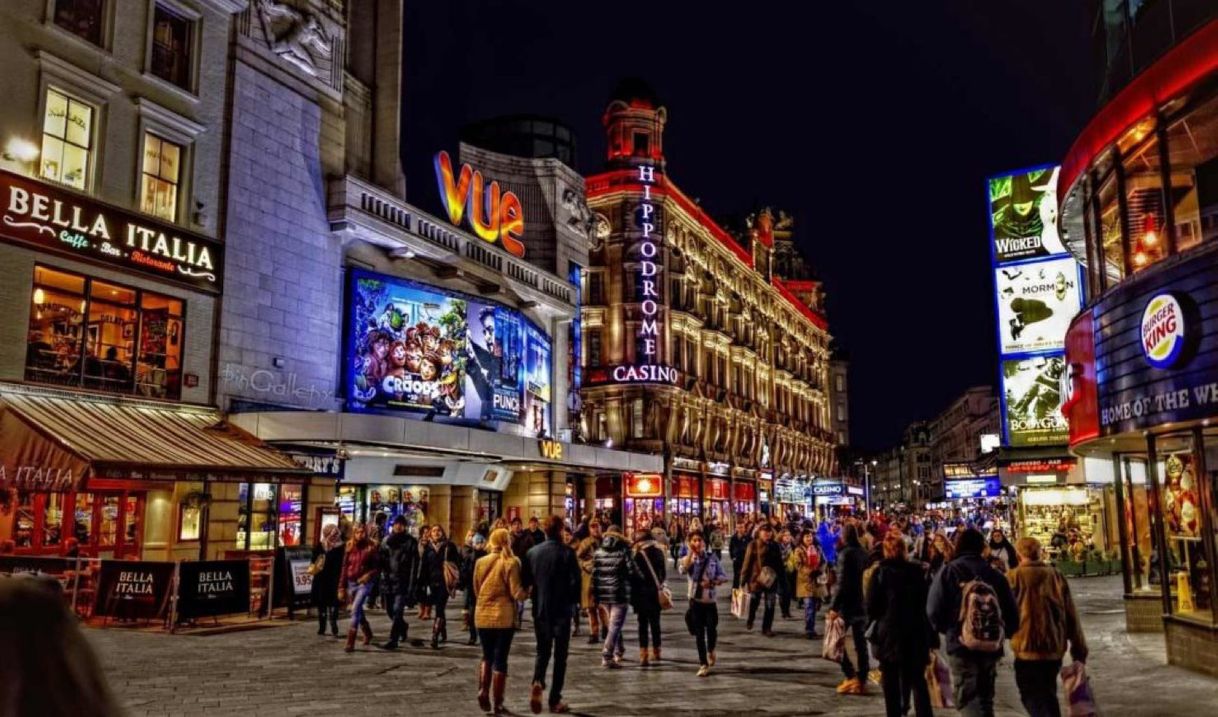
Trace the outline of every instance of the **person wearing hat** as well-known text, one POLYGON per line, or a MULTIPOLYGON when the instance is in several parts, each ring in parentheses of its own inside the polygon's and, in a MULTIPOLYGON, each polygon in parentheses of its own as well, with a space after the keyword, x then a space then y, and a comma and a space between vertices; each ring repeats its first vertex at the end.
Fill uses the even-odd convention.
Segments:
POLYGON ((476 645, 478 641, 477 631, 473 617, 476 602, 473 587, 474 568, 478 560, 487 555, 486 544, 486 537, 481 533, 471 529, 462 550, 461 588, 464 592, 463 618, 469 632, 468 645, 476 645))
POLYGON ((393 520, 390 534, 381 545, 381 564, 382 568, 381 585, 384 605, 392 624, 389 639, 381 647, 388 650, 396 649, 400 641, 407 640, 408 624, 403 618, 403 613, 407 606, 413 603, 417 591, 420 557, 417 541, 407 531, 407 518, 399 513, 393 520))

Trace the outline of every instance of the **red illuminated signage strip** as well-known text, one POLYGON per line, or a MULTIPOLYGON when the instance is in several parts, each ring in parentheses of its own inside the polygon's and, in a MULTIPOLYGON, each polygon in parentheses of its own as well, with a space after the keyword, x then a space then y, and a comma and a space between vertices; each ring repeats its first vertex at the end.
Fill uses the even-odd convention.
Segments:
POLYGON ((1075 141, 1062 163, 1061 176, 1058 186, 1059 205, 1064 204, 1065 198, 1075 182, 1099 154, 1116 141, 1122 133, 1155 111, 1157 107, 1181 94, 1218 68, 1218 20, 1212 21, 1175 46, 1135 78, 1098 112, 1075 141))

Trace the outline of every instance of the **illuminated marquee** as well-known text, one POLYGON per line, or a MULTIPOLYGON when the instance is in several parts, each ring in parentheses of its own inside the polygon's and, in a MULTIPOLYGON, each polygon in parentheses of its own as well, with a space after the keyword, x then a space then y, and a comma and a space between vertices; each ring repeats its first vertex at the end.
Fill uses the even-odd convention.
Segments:
POLYGON ((461 166, 459 174, 454 174, 451 158, 444 150, 435 155, 434 164, 442 202, 451 223, 460 226, 467 213, 469 225, 478 237, 490 243, 499 241, 507 251, 519 257, 525 256, 525 246, 520 240, 524 233, 524 219, 521 201, 512 191, 502 192, 497 181, 491 181, 487 186, 481 172, 475 170, 467 163, 461 166))
POLYGON ((643 187, 642 200, 635 213, 636 223, 643 236, 639 244, 638 294, 642 316, 640 331, 641 342, 637 343, 639 353, 635 357, 636 365, 614 367, 611 374, 614 381, 621 383, 674 383, 677 378, 676 368, 658 365, 658 343, 660 336, 658 321, 660 303, 661 269, 657 260, 659 249, 655 234, 659 230, 655 204, 652 194, 652 187, 655 181, 655 167, 650 165, 639 166, 638 178, 643 187))

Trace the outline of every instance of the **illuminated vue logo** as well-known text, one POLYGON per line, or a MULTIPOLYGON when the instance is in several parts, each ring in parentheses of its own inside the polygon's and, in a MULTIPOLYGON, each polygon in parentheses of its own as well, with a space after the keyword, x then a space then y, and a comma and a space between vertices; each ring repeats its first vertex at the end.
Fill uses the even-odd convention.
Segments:
POLYGON ((1181 356, 1186 342, 1186 329, 1183 309, 1178 299, 1170 293, 1164 293, 1155 296, 1149 301, 1143 313, 1141 324, 1141 344, 1144 355, 1149 364, 1155 368, 1166 369, 1177 363, 1181 356))
POLYGON ((671 367, 657 365, 657 343, 659 336, 657 321, 659 310, 660 267, 657 263, 658 245, 653 233, 657 231, 656 209, 651 191, 655 181, 654 166, 639 166, 639 180, 643 185, 643 198, 635 214, 636 222, 642 233, 642 240, 639 245, 640 265, 637 279, 641 301, 640 308, 642 315, 638 353, 635 358, 637 365, 614 367, 612 374, 613 380, 620 382, 674 382, 677 371, 671 367))
POLYGON ((491 181, 487 186, 481 172, 473 170, 468 163, 462 165, 459 174, 454 174, 451 158, 447 152, 441 151, 435 156, 434 165, 442 201, 451 223, 460 226, 467 213, 470 227, 479 238, 492 243, 499 241, 507 251, 519 257, 525 256, 525 246, 520 240, 524 233, 524 219, 521 201, 513 192, 501 192, 498 181, 491 181))

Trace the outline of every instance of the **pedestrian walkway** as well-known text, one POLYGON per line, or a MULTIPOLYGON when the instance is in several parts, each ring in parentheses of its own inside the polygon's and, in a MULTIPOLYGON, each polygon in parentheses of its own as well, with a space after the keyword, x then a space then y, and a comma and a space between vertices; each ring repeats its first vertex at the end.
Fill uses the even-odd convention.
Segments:
MULTIPOLYGON (((273 629, 203 637, 158 635, 112 629, 88 631, 115 690, 132 715, 245 715, 260 713, 299 715, 366 715, 393 713, 455 717, 480 714, 475 701, 478 648, 464 645, 459 609, 450 611, 450 643, 436 652, 424 645, 428 624, 412 619, 409 645, 393 653, 359 645, 354 655, 343 654, 341 639, 316 636, 316 622, 300 622, 273 629)), ((839 666, 819 658, 821 643, 803 638, 801 619, 776 620, 777 637, 766 639, 729 614, 726 596, 720 606, 718 665, 708 678, 696 678, 696 649, 682 622, 684 582, 672 580, 678 608, 663 615, 664 661, 657 667, 639 668, 634 617, 627 619, 627 669, 610 671, 599 667, 599 647, 586 644, 586 632, 573 639, 565 698, 577 715, 882 715, 883 703, 876 685, 869 696, 843 698, 833 692, 841 677, 839 666)), ((1161 636, 1152 636, 1131 638, 1123 632, 1119 580, 1092 578, 1072 581, 1092 647, 1092 667, 1097 696, 1106 715, 1210 714, 1218 710, 1218 681, 1164 665, 1161 636)), ((525 713, 535 651, 530 622, 513 643, 506 705, 517 714, 525 713)), ((1000 715, 1022 714, 1009 665, 1000 670, 998 705, 1000 715)), ((382 611, 371 615, 378 642, 386 638, 389 624, 382 611)))

